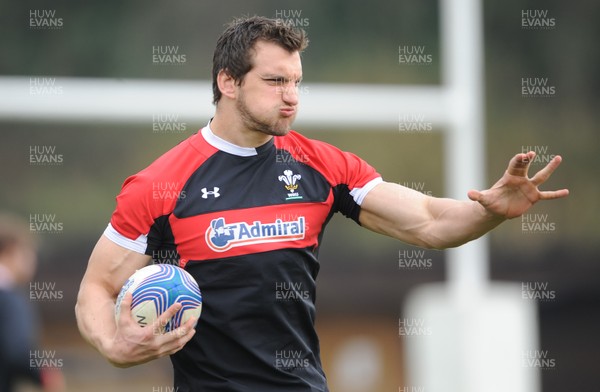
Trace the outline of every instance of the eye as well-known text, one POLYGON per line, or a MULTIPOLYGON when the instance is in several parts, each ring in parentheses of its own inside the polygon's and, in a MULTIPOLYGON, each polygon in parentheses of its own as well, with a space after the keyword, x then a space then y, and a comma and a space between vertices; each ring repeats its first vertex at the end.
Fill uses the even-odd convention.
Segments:
POLYGON ((285 83, 285 79, 281 78, 268 78, 263 80, 267 81, 270 84, 280 86, 278 85, 282 85, 285 83))

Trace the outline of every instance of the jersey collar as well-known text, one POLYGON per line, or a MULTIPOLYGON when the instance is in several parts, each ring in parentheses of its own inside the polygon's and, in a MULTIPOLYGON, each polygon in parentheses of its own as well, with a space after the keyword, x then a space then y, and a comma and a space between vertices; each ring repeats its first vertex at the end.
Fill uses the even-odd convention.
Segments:
POLYGON ((266 143, 256 148, 246 147, 242 147, 229 142, 215 135, 210 127, 210 121, 206 127, 202 128, 201 133, 208 144, 222 151, 230 154, 244 157, 255 156, 260 154, 274 144, 273 137, 266 143))

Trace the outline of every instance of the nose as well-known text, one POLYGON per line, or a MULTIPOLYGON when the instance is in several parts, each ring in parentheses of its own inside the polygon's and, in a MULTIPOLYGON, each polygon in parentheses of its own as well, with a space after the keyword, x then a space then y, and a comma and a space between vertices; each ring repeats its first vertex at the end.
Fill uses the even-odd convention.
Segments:
POLYGON ((298 87, 295 82, 291 82, 283 86, 282 93, 282 100, 287 104, 291 106, 295 106, 297 105, 299 101, 298 92, 298 87))

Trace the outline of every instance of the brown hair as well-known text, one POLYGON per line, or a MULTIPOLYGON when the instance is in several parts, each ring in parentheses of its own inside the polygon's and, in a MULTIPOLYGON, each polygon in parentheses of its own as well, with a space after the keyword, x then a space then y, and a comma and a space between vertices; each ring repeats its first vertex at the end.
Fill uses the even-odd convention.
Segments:
POLYGON ((252 68, 252 52, 255 42, 259 40, 276 43, 290 52, 301 52, 308 46, 308 40, 304 30, 295 28, 288 25, 281 20, 271 19, 265 17, 255 16, 236 19, 230 23, 218 39, 213 57, 212 79, 213 97, 213 103, 217 104, 222 96, 217 84, 217 76, 221 70, 225 70, 235 81, 238 85, 242 83, 244 77, 252 68))

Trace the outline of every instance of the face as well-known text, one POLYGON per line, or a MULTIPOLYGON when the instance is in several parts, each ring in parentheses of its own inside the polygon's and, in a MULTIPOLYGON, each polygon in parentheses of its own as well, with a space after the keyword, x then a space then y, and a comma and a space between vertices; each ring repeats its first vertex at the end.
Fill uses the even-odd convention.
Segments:
POLYGON ((236 106, 243 124, 248 130, 274 136, 282 136, 288 133, 297 114, 298 102, 298 86, 302 78, 302 70, 300 56, 298 52, 291 53, 274 43, 260 41, 255 44, 255 54, 253 60, 253 68, 246 74, 242 83, 238 88, 236 106))
POLYGON ((11 271, 13 278, 17 284, 25 284, 31 281, 35 274, 37 262, 37 257, 35 251, 24 245, 15 245, 7 249, 2 254, 2 263, 11 271))

